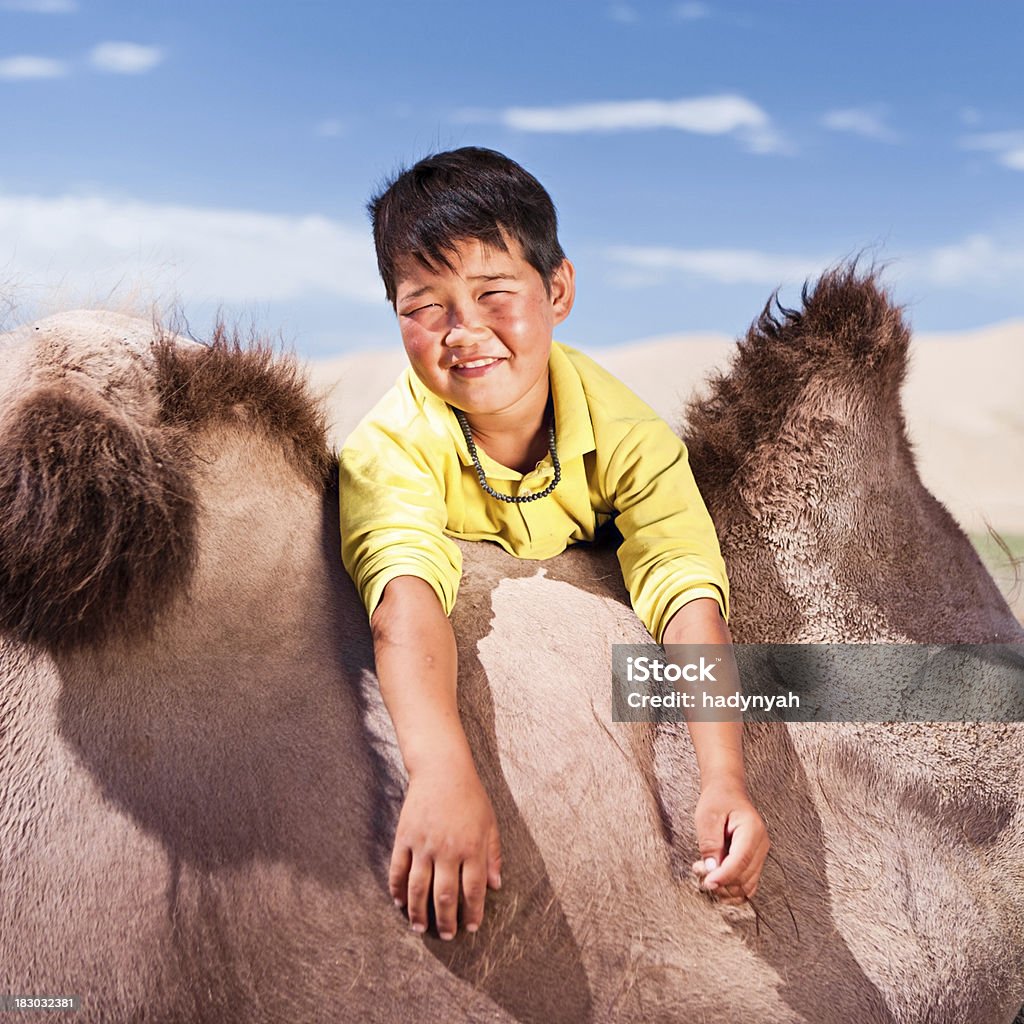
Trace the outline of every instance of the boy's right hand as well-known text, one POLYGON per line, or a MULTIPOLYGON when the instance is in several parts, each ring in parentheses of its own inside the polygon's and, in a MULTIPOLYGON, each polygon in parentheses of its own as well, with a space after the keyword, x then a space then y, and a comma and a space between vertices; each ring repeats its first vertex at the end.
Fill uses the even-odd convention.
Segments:
POLYGON ((412 775, 399 819, 389 873, 389 888, 398 905, 407 907, 412 930, 424 933, 428 922, 428 900, 433 899, 438 932, 442 939, 452 939, 456 933, 461 889, 463 922, 468 932, 475 932, 482 921, 486 888, 500 889, 501 850, 497 821, 487 794, 474 769, 455 771, 450 764, 412 775))

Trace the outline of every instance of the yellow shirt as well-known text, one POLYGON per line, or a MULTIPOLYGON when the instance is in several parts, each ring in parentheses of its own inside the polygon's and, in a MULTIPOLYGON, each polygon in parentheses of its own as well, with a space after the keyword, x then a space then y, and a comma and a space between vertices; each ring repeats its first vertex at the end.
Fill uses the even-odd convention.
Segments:
MULTIPOLYGON (((455 602, 462 566, 460 549, 450 538, 494 541, 519 558, 545 559, 561 553, 570 543, 593 540, 597 528, 613 517, 623 539, 617 554, 635 613, 659 642, 671 617, 687 600, 712 596, 728 618, 728 582, 714 527, 689 468, 686 447, 661 418, 618 380, 581 352, 553 341, 549 363, 561 480, 552 494, 533 502, 515 504, 498 501, 482 490, 458 421, 446 403, 425 388, 410 367, 350 434, 339 456, 342 559, 371 615, 388 581, 402 575, 418 576, 432 585, 448 615, 455 602)), ((499 464, 477 449, 489 483, 497 490, 521 496, 544 489, 554 476, 549 454, 525 475, 499 464)))

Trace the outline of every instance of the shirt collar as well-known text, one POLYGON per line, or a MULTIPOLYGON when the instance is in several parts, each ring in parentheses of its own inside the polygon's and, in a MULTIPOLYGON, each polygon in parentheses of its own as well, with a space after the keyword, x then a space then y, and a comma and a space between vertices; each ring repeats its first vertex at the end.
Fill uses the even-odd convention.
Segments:
MULTIPOLYGON (((556 422, 556 444, 560 461, 568 461, 594 450, 596 446, 589 407, 581 379, 563 345, 553 340, 549 360, 549 382, 554 402, 556 422)), ((403 372, 425 416, 436 431, 449 433, 463 465, 471 467, 472 461, 464 435, 454 413, 448 405, 425 387, 410 366, 403 372)), ((492 477, 519 479, 522 475, 499 465, 478 449, 481 463, 492 477), (505 472, 491 472, 491 468, 505 472)))
POLYGON ((595 450, 596 446, 589 405, 580 375, 565 349, 559 342, 553 342, 549 363, 550 385, 554 399, 556 418, 556 442, 560 459, 573 459, 595 450))

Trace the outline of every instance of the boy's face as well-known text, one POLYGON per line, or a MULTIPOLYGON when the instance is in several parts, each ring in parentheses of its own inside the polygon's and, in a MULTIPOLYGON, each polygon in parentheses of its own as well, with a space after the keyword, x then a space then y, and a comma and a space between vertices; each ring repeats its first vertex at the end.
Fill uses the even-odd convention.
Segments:
POLYGON ((553 274, 549 294, 539 273, 525 260, 518 242, 508 238, 508 253, 493 249, 472 238, 458 244, 451 258, 454 269, 429 270, 413 258, 399 264, 395 304, 404 345, 415 374, 432 393, 470 416, 500 413, 529 416, 547 401, 547 367, 554 326, 567 317, 574 299, 574 271, 568 260, 553 274))

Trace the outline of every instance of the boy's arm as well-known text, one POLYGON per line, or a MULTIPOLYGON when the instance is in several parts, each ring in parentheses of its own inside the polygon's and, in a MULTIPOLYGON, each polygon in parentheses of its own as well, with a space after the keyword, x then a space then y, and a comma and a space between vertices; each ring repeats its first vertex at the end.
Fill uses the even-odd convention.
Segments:
POLYGON ((371 618, 377 670, 381 692, 395 729, 410 782, 396 832, 389 876, 390 891, 398 904, 407 906, 411 925, 415 931, 424 932, 428 923, 427 908, 432 889, 438 932, 446 940, 456 934, 461 879, 464 923, 468 931, 476 931, 482 919, 486 887, 500 887, 500 845, 495 814, 478 776, 459 716, 456 698, 457 658, 454 632, 433 588, 421 578, 400 575, 389 581, 371 618))
MULTIPOLYGON (((739 903, 755 894, 769 847, 767 829, 747 794, 742 747, 742 721, 687 721, 699 768, 701 791, 696 810, 696 826, 700 860, 692 867, 706 889, 720 891, 726 902, 739 903)), ((700 597, 685 604, 673 615, 664 632, 664 645, 671 661, 672 645, 691 644, 731 646, 731 637, 716 600, 700 597)), ((724 662, 731 678, 726 688, 738 688, 738 676, 730 650, 724 662)))
POLYGON ((651 414, 652 419, 636 421, 617 445, 606 466, 604 488, 616 515, 615 523, 624 538, 617 553, 633 607, 656 641, 663 642, 665 627, 680 608, 695 597, 713 597, 721 607, 723 616, 728 619, 728 581, 714 526, 692 474, 685 445, 664 421, 651 414))
MULTIPOLYGON (((690 469, 686 447, 663 420, 653 417, 636 423, 616 448, 608 466, 606 489, 618 514, 615 522, 625 539, 617 552, 634 609, 656 639, 668 646, 680 644, 732 644, 727 625, 729 587, 715 529, 690 469)), ((701 793, 695 813, 701 860, 693 866, 706 888, 719 891, 730 902, 741 902, 755 893, 768 848, 767 829, 745 790, 741 722, 687 721, 700 771, 701 793)), ((733 680, 738 688, 738 676, 730 653, 733 680)))
POLYGON ((342 561, 358 590, 369 615, 378 607, 385 586, 398 576, 415 576, 431 584, 446 614, 450 613, 456 598, 461 572, 461 553, 452 539, 444 534, 447 517, 442 482, 424 454, 373 423, 364 423, 352 434, 339 456, 339 503, 342 561))
POLYGON ((497 827, 491 806, 477 775, 457 711, 456 698, 457 659, 454 636, 447 615, 455 601, 461 570, 461 551, 444 532, 447 517, 442 482, 444 452, 432 459, 409 433, 368 419, 351 434, 338 459, 342 559, 369 613, 381 692, 395 729, 410 781, 396 831, 389 878, 392 896, 407 908, 413 929, 426 930, 427 909, 432 889, 438 930, 444 939, 456 932, 461 876, 464 920, 468 930, 476 930, 481 920, 486 887, 499 885, 500 856, 497 827))

